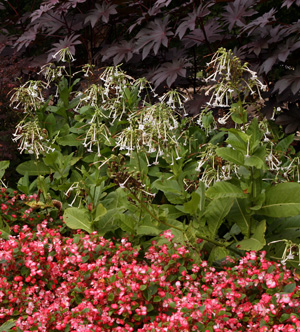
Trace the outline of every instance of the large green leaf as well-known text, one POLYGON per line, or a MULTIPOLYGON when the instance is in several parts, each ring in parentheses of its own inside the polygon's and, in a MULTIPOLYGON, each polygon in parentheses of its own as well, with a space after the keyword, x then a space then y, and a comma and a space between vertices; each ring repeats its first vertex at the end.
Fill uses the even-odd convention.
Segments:
POLYGON ((78 146, 82 144, 82 143, 75 134, 69 134, 62 137, 60 137, 56 140, 59 145, 64 146, 78 146))
POLYGON ((98 221, 93 224, 95 228, 99 234, 99 236, 102 236, 109 232, 114 231, 119 228, 119 224, 120 216, 124 213, 125 209, 125 207, 117 207, 119 208, 115 208, 108 210, 107 209, 107 213, 101 217, 98 221))
POLYGON ((259 222, 254 233, 251 237, 251 238, 243 240, 237 243, 236 247, 242 250, 248 250, 246 251, 252 250, 257 251, 262 249, 266 244, 265 237, 266 225, 266 221, 264 220, 260 222, 259 222))
POLYGON ((192 196, 191 200, 189 202, 185 203, 184 204, 184 211, 189 214, 191 215, 195 215, 198 209, 200 202, 200 195, 198 193, 194 192, 193 192, 191 196, 192 196))
POLYGON ((28 176, 32 176, 45 175, 50 173, 50 168, 43 163, 44 162, 31 160, 29 161, 24 162, 17 166, 16 170, 19 174, 24 175, 26 174, 27 171, 28 176))
POLYGON ((64 213, 63 218, 67 226, 71 228, 72 229, 81 229, 85 230, 89 233, 93 232, 92 231, 91 223, 89 214, 87 209, 82 208, 70 207, 72 208, 67 208, 64 213))
POLYGON ((216 151, 217 155, 223 159, 233 163, 237 165, 243 165, 244 163, 244 155, 239 151, 231 149, 233 148, 227 147, 223 147, 216 149, 216 151))
POLYGON ((221 182, 217 182, 211 187, 206 191, 206 194, 209 198, 214 199, 225 197, 242 198, 246 198, 247 194, 244 193, 242 189, 228 182, 222 181, 221 182))
POLYGON ((208 227, 208 229, 210 233, 212 238, 214 238, 217 234, 217 232, 222 223, 229 212, 233 204, 235 198, 227 197, 223 198, 215 199, 209 203, 204 214, 208 227))
POLYGON ((278 151, 282 152, 286 152, 288 148, 289 148, 291 144, 294 140, 295 136, 296 135, 292 134, 283 139, 276 145, 275 150, 278 151))
POLYGON ((0 216, 0 229, 1 233, 0 237, 1 237, 6 240, 10 239, 9 238, 10 232, 10 228, 7 222, 0 216))
POLYGON ((100 203, 99 203, 96 208, 95 212, 95 216, 94 221, 99 221, 107 212, 106 208, 100 203))
POLYGON ((156 236, 158 235, 163 231, 157 227, 157 226, 150 222, 149 222, 146 224, 140 225, 137 230, 137 234, 140 235, 145 235, 156 236))
POLYGON ((186 200, 185 195, 186 197, 186 193, 184 190, 183 186, 179 185, 178 181, 177 181, 173 179, 169 180, 157 179, 153 184, 153 186, 157 189, 161 190, 165 195, 169 202, 173 204, 183 204, 186 200))
POLYGON ((265 195, 265 201, 262 206, 260 210, 256 211, 257 214, 265 215, 271 217, 279 217, 277 218, 294 216, 300 214, 300 183, 281 183, 268 189, 265 195))
POLYGON ((120 214, 118 221, 118 224, 122 230, 126 232, 126 233, 130 235, 134 235, 135 233, 135 228, 136 220, 131 216, 124 214, 120 214))
POLYGON ((235 223, 238 225, 242 233, 246 236, 249 234, 250 230, 250 222, 251 214, 247 213, 247 209, 249 205, 249 200, 247 199, 235 199, 232 207, 227 217, 230 222, 235 223))
POLYGON ((258 156, 252 155, 253 156, 249 156, 245 157, 245 166, 255 167, 259 169, 263 169, 265 166, 265 162, 260 158, 258 156))
POLYGON ((11 319, 7 321, 0 326, 0 332, 9 332, 11 329, 12 328, 15 326, 15 320, 11 319))

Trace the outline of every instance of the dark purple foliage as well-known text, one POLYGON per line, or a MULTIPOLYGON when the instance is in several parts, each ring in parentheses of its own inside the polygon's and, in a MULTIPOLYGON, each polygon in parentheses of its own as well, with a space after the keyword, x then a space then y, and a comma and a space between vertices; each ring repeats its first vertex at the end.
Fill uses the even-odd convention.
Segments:
MULTIPOLYGON (((269 96, 265 102, 265 115, 271 112, 272 100, 276 100, 277 107, 287 103, 285 98, 297 97, 300 90, 298 65, 300 53, 300 0, 267 1, 253 0, 156 0, 152 1, 146 0, 64 0, 16 1, 8 0, 0 4, 0 55, 4 56, 14 54, 20 58, 27 58, 33 66, 41 65, 47 61, 61 48, 68 47, 77 59, 76 65, 89 62, 100 67, 107 65, 123 63, 123 68, 135 76, 145 76, 151 79, 157 89, 179 86, 192 89, 199 93, 205 82, 198 74, 201 70, 205 75, 206 65, 219 47, 234 49, 234 53, 249 63, 249 67, 259 73, 260 77, 269 88, 269 96)), ((198 98, 197 109, 199 102, 202 98, 198 98)))

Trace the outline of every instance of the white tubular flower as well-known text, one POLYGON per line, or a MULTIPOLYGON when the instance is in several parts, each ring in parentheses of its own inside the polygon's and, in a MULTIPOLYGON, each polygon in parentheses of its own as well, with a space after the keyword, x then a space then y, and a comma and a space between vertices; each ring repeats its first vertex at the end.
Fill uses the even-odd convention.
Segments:
POLYGON ((43 90, 47 87, 47 83, 40 81, 28 81, 18 88, 16 88, 13 94, 10 99, 11 103, 11 106, 15 105, 14 108, 18 109, 21 105, 25 113, 31 113, 35 111, 41 107, 45 102, 43 94, 43 90))
POLYGON ((12 139, 15 143, 19 141, 19 145, 18 149, 21 155, 25 150, 30 154, 35 154, 38 159, 40 154, 44 154, 46 152, 45 148, 49 148, 45 144, 43 135, 37 119, 30 120, 25 122, 26 118, 25 120, 23 120, 17 125, 15 133, 13 135, 14 138, 12 139))

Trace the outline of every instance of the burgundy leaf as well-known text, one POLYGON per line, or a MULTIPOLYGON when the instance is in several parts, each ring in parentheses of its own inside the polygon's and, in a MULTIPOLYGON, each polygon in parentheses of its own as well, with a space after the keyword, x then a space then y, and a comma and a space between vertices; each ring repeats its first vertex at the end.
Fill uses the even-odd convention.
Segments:
POLYGON ((95 4, 96 9, 91 10, 85 20, 85 23, 90 22, 92 27, 94 27, 100 18, 101 18, 104 23, 108 23, 109 19, 109 16, 112 15, 117 14, 116 8, 117 6, 113 4, 106 4, 105 2, 101 5, 97 3, 95 4))
POLYGON ((41 17, 37 19, 36 18, 35 25, 44 32, 45 32, 46 30, 48 35, 52 35, 56 32, 62 27, 64 26, 64 25, 61 14, 55 11, 51 10, 48 12, 44 13, 42 17, 41 17))
POLYGON ((276 11, 273 7, 270 11, 257 18, 242 28, 242 32, 244 32, 248 31, 248 36, 257 28, 259 27, 262 28, 266 26, 268 24, 275 20, 274 13, 275 15, 276 11))
POLYGON ((35 40, 37 33, 37 26, 33 26, 26 31, 18 38, 16 42, 17 50, 19 51, 23 46, 26 47, 33 41, 35 40))
POLYGON ((157 0, 154 5, 156 7, 166 7, 170 4, 172 0, 157 0))
POLYGON ((300 19, 296 22, 292 23, 290 27, 287 29, 287 33, 295 33, 293 32, 299 33, 300 31, 300 19))
POLYGON ((269 56, 262 64, 260 70, 260 72, 268 73, 272 68, 275 63, 276 63, 277 59, 277 55, 275 53, 273 56, 269 56))
POLYGON ((281 94, 285 89, 290 88, 292 92, 294 95, 298 93, 300 89, 300 67, 297 68, 297 69, 293 71, 290 75, 283 76, 280 80, 276 82, 273 92, 278 91, 279 94, 281 94))
POLYGON ((68 0, 68 1, 74 9, 76 7, 78 3, 83 3, 87 1, 88 0, 68 0))
POLYGON ((39 9, 34 11, 30 16, 31 18, 31 22, 33 22, 39 18, 45 13, 47 12, 55 6, 53 5, 47 4, 45 5, 41 5, 39 9))
POLYGON ((168 36, 172 36, 173 34, 167 26, 168 22, 168 16, 163 19, 165 20, 156 19, 148 24, 147 28, 142 29, 136 36, 137 40, 136 51, 140 51, 142 48, 142 59, 144 59, 148 56, 149 52, 153 49, 155 55, 157 54, 159 49, 162 45, 166 47, 168 46, 168 36))
POLYGON ((253 9, 250 8, 258 1, 254 0, 235 0, 234 2, 228 3, 225 7, 226 12, 223 15, 224 20, 229 26, 229 31, 231 31, 235 24, 236 25, 240 27, 245 26, 245 22, 244 17, 248 17, 253 15, 257 13, 258 12, 253 9))
POLYGON ((167 62, 150 74, 150 79, 154 84, 156 89, 162 82, 166 81, 167 85, 170 87, 175 81, 178 76, 178 75, 184 77, 185 77, 186 73, 186 69, 185 68, 190 66, 190 64, 186 62, 185 63, 185 59, 175 59, 171 62, 167 62))
POLYGON ((135 48, 134 43, 123 40, 117 44, 110 47, 101 53, 103 54, 102 61, 104 61, 108 59, 109 58, 113 57, 114 66, 115 65, 120 64, 124 58, 126 60, 124 61, 129 61, 132 57, 134 53, 134 46, 135 48))
POLYGON ((189 15, 183 19, 181 23, 178 27, 175 33, 175 35, 179 35, 179 37, 181 40, 188 28, 192 32, 195 28, 196 21, 198 17, 203 17, 207 16, 210 12, 208 8, 214 4, 210 2, 204 6, 201 5, 191 13, 187 14, 189 15))
MULTIPOLYGON (((207 38, 209 42, 213 42, 222 39, 221 31, 222 32, 220 25, 217 20, 213 19, 206 23, 204 27, 206 35, 207 38)), ((186 47, 191 47, 195 45, 199 46, 200 45, 206 42, 205 36, 202 30, 203 29, 195 29, 194 31, 184 37, 183 40, 185 41, 186 47)))
POLYGON ((71 54, 74 55, 75 55, 75 49, 74 45, 81 44, 81 42, 77 39, 81 36, 79 35, 73 35, 66 37, 58 42, 53 44, 54 47, 49 51, 48 60, 49 61, 51 61, 56 53, 62 49, 68 48, 71 54))
POLYGON ((295 5, 300 6, 300 0, 285 0, 282 5, 281 7, 285 7, 289 8, 292 4, 297 4, 295 5))

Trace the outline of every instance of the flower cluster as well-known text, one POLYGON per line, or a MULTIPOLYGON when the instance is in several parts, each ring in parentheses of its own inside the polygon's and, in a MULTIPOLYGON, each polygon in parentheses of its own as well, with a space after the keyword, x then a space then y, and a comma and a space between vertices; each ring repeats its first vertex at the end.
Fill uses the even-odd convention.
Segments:
POLYGON ((208 266, 206 260, 197 265, 191 258, 188 248, 173 242, 171 232, 167 231, 163 236, 166 244, 158 245, 154 242, 144 254, 124 237, 120 242, 107 240, 94 233, 87 235, 79 232, 73 238, 65 237, 57 230, 49 228, 45 219, 34 233, 27 225, 15 230, 15 235, 6 240, 0 239, 0 324, 14 318, 15 326, 12 330, 18 329, 26 332, 34 329, 38 331, 127 331, 217 331, 298 331, 300 327, 300 287, 298 277, 282 265, 266 260, 264 251, 259 255, 254 252, 250 252, 232 267, 223 266, 220 270, 208 266))
MULTIPOLYGON (((213 72, 205 80, 215 82, 206 92, 207 96, 212 90, 213 92, 207 105, 215 107, 231 107, 233 102, 238 98, 242 105, 245 101, 245 98, 249 95, 257 95, 261 100, 261 95, 260 91, 265 91, 266 87, 258 78, 256 73, 249 68, 247 63, 242 64, 240 59, 233 55, 232 51, 220 48, 215 54, 211 61, 207 65, 208 69, 212 68, 213 72), (243 100, 240 99, 242 96, 243 100)), ((231 112, 227 113, 224 117, 217 120, 224 125, 229 118, 234 109, 231 109, 231 112)))
MULTIPOLYGON (((179 133, 176 138, 176 130, 179 126, 178 122, 175 117, 172 110, 163 104, 155 104, 151 106, 145 107, 137 113, 133 114, 130 118, 130 126, 121 131, 116 137, 116 146, 120 148, 120 150, 127 150, 127 155, 131 155, 133 151, 143 151, 147 159, 147 154, 156 153, 154 164, 158 164, 158 158, 164 155, 166 151, 174 148, 176 156, 174 157, 180 159, 178 152, 179 140, 178 142, 179 133)), ((149 161, 147 166, 150 166, 149 161)))

